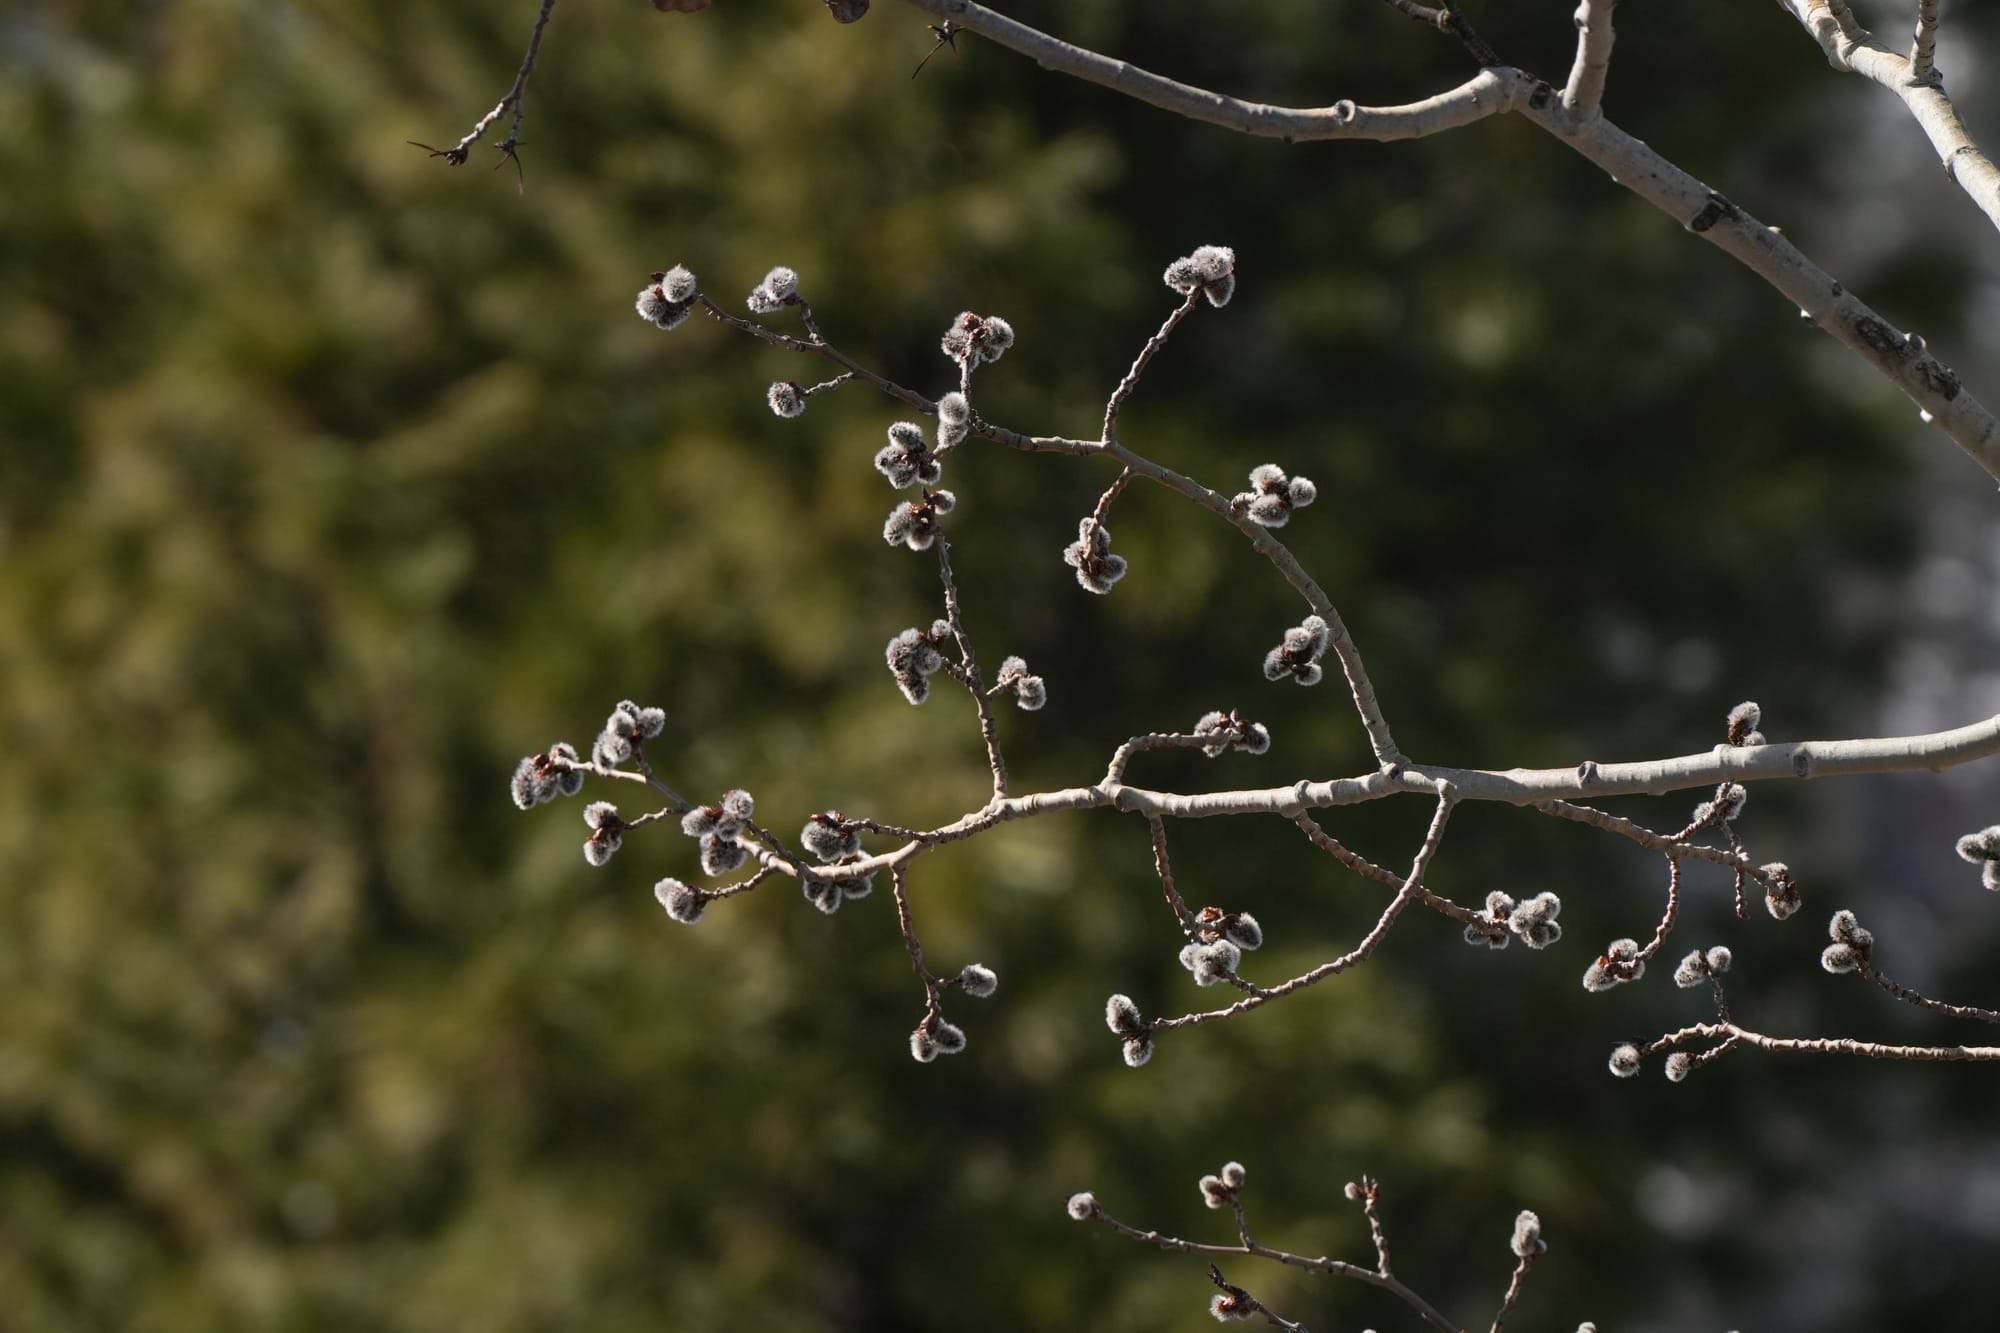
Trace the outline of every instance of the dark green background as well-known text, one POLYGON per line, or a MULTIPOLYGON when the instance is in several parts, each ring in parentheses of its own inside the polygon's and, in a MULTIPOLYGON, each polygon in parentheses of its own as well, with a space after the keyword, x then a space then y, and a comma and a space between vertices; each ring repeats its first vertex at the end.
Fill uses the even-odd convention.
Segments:
MULTIPOLYGON (((904 1047, 921 1005, 884 891, 826 920, 781 884, 681 929, 651 899, 656 877, 695 874, 691 842, 647 829, 604 871, 583 865, 578 802, 519 815, 504 792, 514 759, 562 736, 583 745, 621 696, 666 708, 661 773, 693 796, 745 785, 781 834, 827 806, 923 826, 978 804, 985 772, 962 695, 908 708, 881 667, 881 644, 939 612, 933 564, 880 541, 891 494, 867 463, 896 409, 852 388, 777 421, 762 390, 811 367, 702 319, 662 336, 629 309, 647 270, 685 261, 730 306, 775 262, 793 265, 835 342, 928 394, 952 383, 935 339, 963 307, 1008 316, 1020 345, 979 379, 980 410, 1015 429, 1093 435, 1105 394, 1173 301, 1156 274, 1197 243, 1233 244, 1243 277, 1234 305, 1195 314, 1124 413, 1128 443, 1223 490, 1265 460, 1314 477, 1322 498, 1284 533, 1348 617, 1406 751, 1433 763, 1549 765, 1706 749, 1738 698, 1760 698, 1774 738, 1870 732, 1929 485, 1990 485, 1774 293, 1525 122, 1501 120, 1421 144, 1284 146, 1193 125, 1055 76, 973 37, 909 80, 929 40, 915 12, 888 0, 841 28, 812 0, 725 0, 703 15, 564 0, 529 95, 523 194, 484 146, 455 172, 403 142, 452 143, 512 79, 533 3, 75 3, 16 5, 0 22, 0 727, 0 1326, 30 1330, 1191 1330, 1208 1326, 1201 1266, 1063 1219, 1080 1187, 1133 1223, 1224 1241, 1193 1182, 1232 1156, 1249 1166, 1251 1217, 1270 1243, 1364 1259, 1367 1234, 1340 1184, 1380 1175, 1400 1274, 1469 1325, 1498 1305, 1514 1211, 1539 1209, 1552 1245, 1510 1327, 1990 1328, 1996 1286, 1990 1074, 1734 1055, 1681 1086, 1605 1074, 1607 1048, 1702 1015, 1664 976, 1594 998, 1576 980, 1602 941, 1651 928, 1663 875, 1603 834, 1503 808, 1463 812, 1432 876, 1452 894, 1561 892, 1568 934, 1547 954, 1471 952, 1438 917, 1407 917, 1368 968, 1237 1023, 1174 1036, 1142 1072, 1124 1069, 1099 1014, 1114 989, 1158 1014, 1197 1006, 1136 820, 1101 814, 1022 823, 921 861, 912 893, 933 960, 995 966, 999 997, 951 1004, 969 1051, 919 1068, 904 1047)), ((1108 600, 1082 593, 1058 558, 1110 471, 979 445, 952 460, 954 558, 982 653, 1022 653, 1050 682, 1047 710, 999 718, 1018 792, 1089 781, 1121 738, 1236 705, 1274 729, 1268 757, 1144 756, 1137 782, 1257 786, 1361 771, 1367 752, 1340 693, 1266 684, 1257 660, 1302 609, 1234 531, 1157 488, 1131 492, 1111 525, 1133 571, 1108 600)), ((1980 382, 1955 321, 1997 246, 1934 171, 1898 197, 1895 237, 1857 223, 1857 151, 1926 152, 1881 90, 1835 75, 1776 6, 1624 7, 1609 113, 1805 247, 1856 257, 1845 278, 1980 382)), ((1800 918, 1732 922, 1723 879, 1697 871, 1673 950, 1730 942, 1739 1016, 1777 1032, 1977 1040, 1894 1012, 1814 966, 1826 911, 1934 893, 1940 932, 1990 942, 1992 907, 1948 849, 1991 793, 1908 782, 1754 792, 1743 835, 1807 882, 1800 918), (1923 831, 1847 855, 1833 820, 1923 831)), ((1378 3, 1014 5, 1021 17, 1176 76, 1274 102, 1405 101, 1466 78, 1464 54, 1378 3)), ((1258 913, 1272 941, 1250 971, 1270 981, 1347 948, 1383 901, 1273 819, 1173 829, 1188 896, 1258 913)), ((1414 1325, 1367 1289, 1233 1264, 1229 1273, 1313 1328, 1414 1325)), ((1505 58, 1561 81, 1571 5, 1471 7, 1505 58)), ((1405 864, 1429 810, 1393 801, 1328 820, 1365 854, 1405 864)), ((1990 967, 1922 968, 1912 977, 1976 1003, 1990 967)), ((1674 827, 1690 796, 1622 808, 1674 827)))

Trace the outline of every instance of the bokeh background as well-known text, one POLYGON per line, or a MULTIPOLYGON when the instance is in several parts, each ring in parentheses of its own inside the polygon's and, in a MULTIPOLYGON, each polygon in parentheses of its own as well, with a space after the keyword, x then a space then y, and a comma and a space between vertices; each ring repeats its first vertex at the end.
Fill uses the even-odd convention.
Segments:
MULTIPOLYGON (((2000 711, 1991 482, 1775 294, 1522 121, 1415 144, 1285 146, 1188 124, 1060 78, 971 37, 910 80, 930 36, 895 2, 841 28, 812 0, 726 0, 699 16, 564 0, 529 92, 523 193, 486 147, 455 171, 404 142, 452 143, 510 84, 535 4, 366 0, 31 0, 0 15, 0 1212, 0 1327, 24 1330, 1192 1330, 1208 1326, 1203 1267, 1067 1221, 1062 1200, 1085 1187, 1134 1224, 1226 1241, 1194 1180, 1239 1157, 1263 1240, 1363 1260, 1369 1244, 1342 1182, 1381 1176, 1399 1274, 1470 1326, 1498 1306, 1515 1210, 1537 1208, 1551 1242, 1513 1322, 1525 1328, 1989 1329, 2000 1306, 2000 1177, 1990 1072, 1732 1055, 1681 1086, 1605 1074, 1608 1047, 1700 1016, 1664 976, 1592 997, 1576 981, 1602 941, 1651 927, 1663 875, 1604 834, 1507 809, 1463 811, 1433 874, 1457 897, 1556 889, 1569 933, 1548 953, 1468 951, 1448 921, 1409 916, 1365 970, 1123 1068, 1100 1015, 1114 989, 1161 1013, 1213 1001, 1181 972, 1138 822, 1104 814, 1030 821, 924 859, 912 880, 918 922, 937 966, 993 965, 1000 995, 951 1005, 969 1051, 920 1068, 904 1044, 921 1008, 885 891, 825 919, 781 884, 680 928, 652 900, 656 877, 695 874, 690 841, 648 829, 602 871, 583 864, 578 801, 519 814, 505 788, 519 755, 591 736, 620 697, 664 706, 661 773, 691 795, 746 786, 781 833, 828 806, 922 827, 979 803, 985 778, 969 708, 949 691, 912 710, 881 667, 883 641, 939 611, 933 564, 880 541, 890 494, 867 462, 898 411, 857 389, 774 419, 764 386, 818 371, 701 318, 665 336, 630 314, 646 271, 682 260, 727 302, 787 262, 840 346, 932 394, 951 383, 935 339, 960 308, 1007 315, 1020 345, 979 380, 981 411, 1019 429, 1090 435, 1109 387, 1173 301, 1156 274, 1197 243, 1235 245, 1243 278, 1234 305, 1190 320, 1124 414, 1127 441, 1221 489, 1272 459, 1317 480, 1322 499, 1284 534, 1343 607, 1406 750, 1437 763, 1556 765, 1706 749, 1739 698, 1760 699, 1774 738, 1925 730, 2000 711)), ((1341 695, 1266 684, 1258 659, 1301 609, 1235 533, 1162 491, 1131 492, 1113 523, 1132 574, 1105 600, 1081 592, 1057 556, 1110 474, 1102 465, 974 448, 952 460, 954 559, 983 654, 1023 653, 1051 686, 1045 712, 1000 716, 1017 792, 1088 780, 1120 739, 1235 705, 1274 729, 1268 757, 1144 756, 1134 779, 1183 790, 1359 772, 1367 754, 1341 695)), ((1774 5, 1622 10, 1609 114, 1794 238, 1993 397, 2000 245, 1880 89, 1836 74, 1774 5)), ((1732 920, 1724 880, 1695 868, 1677 947, 1730 943, 1737 1015, 1771 1032, 1978 1041, 1816 968, 1825 913, 1847 904, 1878 930, 1885 971, 1963 1001, 1991 1003, 1997 908, 1949 842, 2000 812, 1994 771, 1755 790, 1741 832, 1808 886, 1799 918, 1732 920)), ((1406 101, 1466 77, 1462 52, 1376 3, 1033 0, 1018 15, 1160 71, 1274 102, 1406 101)), ((1347 947, 1382 902, 1275 820, 1173 829, 1188 896, 1257 913, 1271 940, 1252 973, 1275 979, 1347 947)), ((1415 1326, 1366 1288, 1235 1264, 1228 1272, 1311 1327, 1415 1326)), ((1572 43, 1568 4, 1470 4, 1505 58, 1559 80, 1572 43)), ((1939 60, 1990 140, 1995 15, 1953 6, 1939 60)), ((1358 850, 1404 863, 1429 811, 1389 802, 1328 820, 1358 850)), ((1693 796, 1619 807, 1677 826, 1693 796)))

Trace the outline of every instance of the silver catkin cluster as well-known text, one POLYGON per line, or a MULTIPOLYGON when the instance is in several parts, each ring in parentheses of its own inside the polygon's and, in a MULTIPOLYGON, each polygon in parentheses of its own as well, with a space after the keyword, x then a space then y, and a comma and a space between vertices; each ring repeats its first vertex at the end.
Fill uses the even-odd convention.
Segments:
POLYGON ((635 308, 639 316, 663 330, 672 330, 685 321, 693 309, 699 291, 695 274, 678 264, 668 271, 656 271, 650 275, 648 285, 640 290, 635 301, 635 308))
POLYGON ((1728 971, 1733 960, 1732 951, 1725 946, 1715 946, 1705 951, 1699 949, 1692 951, 1681 960, 1673 975, 1675 986, 1684 989, 1694 988, 1713 978, 1718 978, 1728 971))
POLYGON ((1280 643, 1266 655, 1263 665, 1264 676, 1274 681, 1290 676, 1301 686, 1315 685, 1323 678, 1323 669, 1319 662, 1330 644, 1330 632, 1327 622, 1318 615, 1308 616, 1300 625, 1285 631, 1280 643))
POLYGON ((903 545, 913 551, 930 550, 941 530, 937 519, 955 508, 955 495, 947 490, 924 490, 920 499, 897 505, 885 521, 883 532, 884 540, 891 545, 903 545))
POLYGON ((1510 1249, 1520 1259, 1532 1259, 1546 1252, 1546 1246, 1538 1214, 1524 1209, 1517 1217, 1510 1241, 1510 1249))
POLYGON ((1741 783, 1720 783, 1712 798, 1695 806, 1691 819, 1691 828, 1696 831, 1715 828, 1735 820, 1740 816, 1747 802, 1747 790, 1741 783))
POLYGON ((937 408, 939 422, 937 436, 940 452, 955 448, 968 437, 971 424, 971 409, 969 400, 963 392, 951 391, 940 398, 937 408))
POLYGON ((885 651, 885 660, 900 690, 913 705, 920 705, 928 699, 930 688, 929 677, 944 668, 944 659, 939 649, 951 634, 948 620, 935 620, 928 633, 913 627, 902 631, 890 640, 885 651))
POLYGON ((1185 257, 1173 261, 1163 273, 1163 281, 1168 287, 1185 295, 1199 290, 1212 307, 1224 307, 1235 293, 1236 256, 1232 248, 1224 246, 1204 245, 1185 257))
POLYGON ((927 446, 922 428, 914 422, 898 421, 889 426, 887 431, 888 443, 875 455, 874 466, 888 481, 893 488, 900 490, 916 485, 934 487, 941 479, 941 464, 927 446))
POLYGON ((1966 861, 1981 865, 1982 884, 1989 890, 2000 891, 2000 824, 1960 838, 1956 845, 1957 854, 1966 861))
POLYGON ((562 796, 574 796, 583 789, 586 774, 577 767, 581 762, 575 748, 565 742, 557 742, 542 753, 525 757, 519 761, 510 781, 510 794, 517 807, 524 811, 562 796))
POLYGON ((630 760, 641 751, 645 741, 658 737, 665 727, 665 710, 655 707, 642 707, 629 700, 620 702, 611 713, 592 747, 592 762, 604 767, 616 767, 630 760))
POLYGON ((1231 506, 1259 525, 1268 528, 1280 528, 1288 523, 1294 511, 1312 504, 1317 497, 1316 485, 1305 477, 1288 477, 1283 469, 1274 464, 1265 464, 1253 469, 1249 475, 1251 489, 1232 497, 1231 506))
POLYGON ((628 826, 613 803, 599 800, 587 806, 584 811, 584 822, 593 831, 583 845, 583 854, 589 865, 600 866, 606 865, 622 845, 622 833, 628 826))
POLYGON ((1760 867, 1759 872, 1766 884, 1765 906, 1774 919, 1783 920, 1795 913, 1802 904, 1802 890, 1793 877, 1786 862, 1771 862, 1760 867))
MULTIPOLYGON (((864 859, 860 839, 862 825, 847 818, 837 810, 812 814, 801 830, 800 843, 823 864, 837 867, 857 864, 864 859)), ((870 875, 834 880, 809 875, 802 878, 802 893, 806 900, 820 912, 830 915, 844 902, 865 898, 872 892, 874 876, 870 875)))
POLYGON ((1150 1060, 1154 1050, 1150 1024, 1146 1022, 1136 1004, 1126 995, 1114 994, 1107 1000, 1105 1014, 1107 1026, 1112 1033, 1122 1039, 1124 1061, 1129 1067, 1138 1068, 1150 1060))
POLYGON ((1483 910, 1476 912, 1464 932, 1465 943, 1503 950, 1514 936, 1520 938, 1527 947, 1538 950, 1552 945, 1562 937, 1562 927, 1557 920, 1563 906, 1556 893, 1545 891, 1518 903, 1511 895, 1499 891, 1488 893, 1483 910))
POLYGON ((753 313, 764 314, 775 313, 787 305, 797 303, 799 278, 795 271, 785 266, 776 266, 769 271, 764 278, 748 295, 746 304, 753 313))
POLYGON ((740 839, 754 813, 754 798, 746 791, 736 789, 725 793, 717 804, 693 808, 682 819, 682 831, 699 841, 703 873, 712 876, 727 874, 741 867, 749 856, 749 849, 740 839))
POLYGON ((1732 708, 1726 718, 1726 742, 1731 747, 1758 746, 1767 743, 1763 734, 1758 730, 1761 720, 1761 708, 1755 701, 1745 701, 1732 708))
POLYGON ((1195 725, 1193 735, 1218 737, 1216 743, 1200 746, 1202 754, 1212 758, 1217 757, 1231 748, 1255 755, 1266 753, 1270 749, 1271 735, 1263 724, 1249 722, 1236 710, 1227 713, 1214 711, 1204 714, 1195 725))
POLYGON ((771 384, 767 392, 767 403, 774 414, 781 418, 796 418, 802 415, 805 409, 805 393, 801 386, 793 381, 778 381, 771 384))
POLYGON ((910 1047, 912 1057, 921 1063, 930 1063, 939 1056, 959 1053, 966 1048, 966 1037, 962 1029, 946 1020, 941 1015, 930 1014, 911 1032, 910 1047))
POLYGON ((1202 1176, 1197 1185, 1206 1206, 1212 1209, 1231 1208, 1240 1201, 1242 1188, 1246 1178, 1246 1170, 1240 1162, 1230 1161, 1223 1166, 1218 1173, 1202 1176))
POLYGON ((1611 942, 1603 954, 1591 963, 1584 975, 1582 983, 1586 990, 1594 992, 1607 991, 1623 983, 1636 980, 1645 973, 1645 961, 1639 957, 1640 947, 1634 939, 1622 938, 1611 942))
POLYGON ((1077 540, 1063 551, 1063 561, 1075 570, 1078 583, 1088 591, 1102 595, 1108 594, 1114 584, 1124 577, 1127 567, 1125 558, 1111 552, 1111 533, 1097 518, 1086 516, 1079 524, 1077 540))
POLYGON ((693 925, 701 920, 708 896, 704 891, 689 886, 675 878, 667 877, 657 882, 654 890, 656 898, 671 919, 682 924, 693 925))
POLYGON ((1226 912, 1214 907, 1205 907, 1196 919, 1197 936, 1180 950, 1179 961, 1192 974, 1197 986, 1207 987, 1227 981, 1236 976, 1243 952, 1256 950, 1264 943, 1264 934, 1255 917, 1246 912, 1226 912))
POLYGON ((997 362, 1015 343, 1015 332, 1009 322, 997 316, 982 316, 966 310, 956 317, 941 338, 940 348, 948 358, 968 366, 997 362))
POLYGON ((1844 909, 1833 913, 1829 923, 1829 935, 1831 942, 1822 952, 1821 965, 1830 974, 1839 974, 1865 969, 1871 960, 1874 940, 1872 933, 1860 926, 1854 912, 1844 909))
POLYGON ((1018 707, 1024 711, 1037 711, 1047 703, 1047 690, 1044 678, 1030 673, 1024 659, 1018 656, 1008 656, 1000 663, 996 686, 1009 688, 1013 693, 1018 707))

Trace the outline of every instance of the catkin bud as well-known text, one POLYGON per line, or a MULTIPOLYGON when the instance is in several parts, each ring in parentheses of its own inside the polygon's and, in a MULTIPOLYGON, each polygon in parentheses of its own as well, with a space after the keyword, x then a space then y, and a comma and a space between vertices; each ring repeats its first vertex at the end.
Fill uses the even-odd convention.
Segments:
POLYGON ((1122 1037, 1135 1038, 1143 1036, 1149 1028, 1135 1003, 1127 995, 1114 994, 1107 1000, 1105 1012, 1106 1024, 1110 1031, 1122 1037))
POLYGON ((1066 1211, 1073 1220, 1082 1221, 1090 1220, 1097 1216, 1101 1210, 1100 1206, 1093 1193, 1087 1192, 1079 1192, 1069 1196, 1066 1205, 1066 1211))
POLYGON ((673 268, 655 277, 655 282, 661 287, 668 300, 675 303, 685 303, 690 301, 698 294, 698 285, 695 275, 683 265, 676 264, 673 268))
POLYGON ((830 915, 837 911, 842 902, 843 894, 840 882, 807 877, 801 881, 802 895, 808 903, 823 914, 830 915))
POLYGON ((888 444, 875 455, 874 465, 895 489, 906 489, 912 485, 935 486, 941 478, 941 465, 926 445, 921 427, 915 422, 897 421, 888 428, 888 444))
POLYGON ((1696 829, 1712 828, 1736 819, 1741 813, 1747 801, 1747 789, 1739 783, 1724 783, 1719 785, 1712 799, 1698 804, 1693 813, 1692 822, 1696 829))
POLYGON ((1524 1210, 1518 1215, 1510 1242, 1510 1247, 1517 1257, 1525 1259, 1537 1256, 1545 1252, 1546 1248, 1538 1215, 1532 1211, 1524 1210))
POLYGON ((1225 981, 1235 974, 1241 958, 1241 952, 1237 945, 1227 940, 1217 940, 1204 943, 1190 943, 1180 951, 1180 962, 1192 973, 1197 986, 1208 987, 1225 981))
POLYGON ((1209 1303, 1209 1312, 1219 1322, 1252 1319, 1257 1310, 1247 1295, 1239 1295, 1233 1292, 1221 1292, 1212 1296, 1209 1303))
POLYGON ((1802 893, 1785 863, 1774 862, 1760 866, 1760 875, 1767 881, 1765 903, 1768 912, 1774 919, 1783 920, 1796 912, 1802 904, 1802 893))
POLYGON ((1264 941, 1264 935, 1260 925, 1252 915, 1246 912, 1236 912, 1223 915, 1223 937, 1244 951, 1256 951, 1264 941))
POLYGON ((1079 536, 1076 542, 1065 548, 1062 559, 1075 570, 1079 584, 1087 590, 1101 595, 1108 594, 1112 586, 1126 574, 1126 560, 1110 551, 1110 534, 1107 527, 1087 515, 1079 524, 1079 536))
POLYGON ((1854 913, 1845 909, 1835 912, 1829 922, 1829 937, 1833 940, 1851 945, 1865 961, 1872 949, 1873 940, 1872 933, 1860 927, 1854 913))
POLYGON ((1163 280, 1168 287, 1188 295, 1200 288, 1212 306, 1225 306, 1233 294, 1235 282, 1235 254, 1229 247, 1205 245, 1198 248, 1190 255, 1174 261, 1164 272, 1163 280))
POLYGON ((767 393, 767 403, 775 415, 782 418, 796 418, 802 415, 805 409, 805 398, 800 385, 791 381, 779 381, 771 384, 767 393))
POLYGON ((962 970, 957 980, 960 987, 967 995, 977 998, 989 998, 997 991, 998 979, 995 971, 980 964, 968 964, 962 970))
POLYGON ((1554 892, 1545 891, 1512 907, 1507 919, 1508 929, 1521 938, 1528 947, 1538 950, 1548 947, 1561 938, 1562 928, 1557 920, 1563 904, 1554 892))
POLYGON ((1637 1046, 1630 1043, 1624 1043, 1614 1048, 1609 1060, 1610 1073, 1621 1078, 1628 1078, 1636 1075, 1642 1065, 1642 1056, 1637 1046))
POLYGON ((655 896, 670 918, 683 924, 691 925, 700 921, 705 909, 705 895, 676 879, 669 877, 656 882, 655 896))
POLYGON ((715 834, 703 835, 699 842, 701 865, 705 874, 714 877, 730 873, 741 867, 748 858, 748 850, 732 838, 724 838, 715 834))

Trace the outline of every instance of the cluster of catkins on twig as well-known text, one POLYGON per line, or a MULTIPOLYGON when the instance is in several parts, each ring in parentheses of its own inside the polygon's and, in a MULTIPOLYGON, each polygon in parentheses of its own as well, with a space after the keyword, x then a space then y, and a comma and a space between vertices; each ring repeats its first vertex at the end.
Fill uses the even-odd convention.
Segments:
MULTIPOLYGON (((1245 1210, 1246 1167, 1233 1159, 1196 1182, 1206 1208, 1232 1213, 1239 1245, 1200 1243, 1127 1224, 1112 1215, 1090 1190, 1070 1194, 1064 1208, 1071 1220, 1096 1223, 1126 1238, 1174 1252, 1197 1252, 1204 1255, 1252 1257, 1311 1272, 1354 1279, 1390 1293, 1436 1328, 1459 1328, 1391 1271, 1386 1227, 1379 1209, 1383 1192, 1380 1182, 1367 1174, 1343 1187, 1344 1198, 1361 1205, 1375 1249, 1374 1265, 1292 1253, 1254 1242, 1245 1210)), ((1304 1326, 1279 1315, 1250 1291, 1227 1278, 1213 1261, 1208 1266, 1208 1282, 1217 1289, 1208 1302, 1208 1313, 1221 1323, 1262 1317, 1272 1327, 1304 1333, 1304 1326)), ((1538 1214, 1524 1209, 1516 1215, 1508 1246, 1516 1261, 1493 1328, 1499 1329, 1519 1298, 1527 1274, 1548 1249, 1538 1214)), ((1597 1333, 1595 1324, 1587 1321, 1577 1326, 1576 1333, 1597 1333)))

